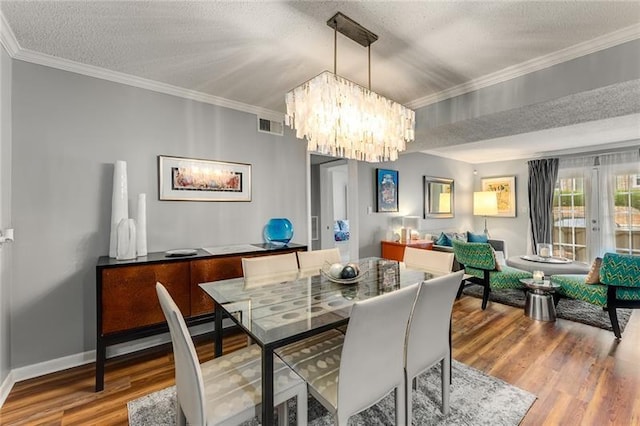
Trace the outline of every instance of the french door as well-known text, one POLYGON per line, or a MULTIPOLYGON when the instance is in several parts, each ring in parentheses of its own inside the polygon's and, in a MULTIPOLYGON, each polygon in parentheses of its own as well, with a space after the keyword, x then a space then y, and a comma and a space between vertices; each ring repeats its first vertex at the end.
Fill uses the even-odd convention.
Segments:
POLYGON ((607 251, 640 256, 640 175, 625 170, 605 172, 597 166, 582 170, 576 169, 559 173, 554 194, 553 213, 553 237, 554 255, 569 258, 577 261, 588 262, 607 251))

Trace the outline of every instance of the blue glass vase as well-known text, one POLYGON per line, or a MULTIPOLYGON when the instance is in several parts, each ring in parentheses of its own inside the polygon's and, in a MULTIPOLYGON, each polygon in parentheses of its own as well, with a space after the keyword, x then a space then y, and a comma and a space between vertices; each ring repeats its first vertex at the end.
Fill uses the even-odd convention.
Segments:
POLYGON ((278 246, 286 246, 292 238, 294 233, 293 225, 287 218, 273 218, 269 220, 264 229, 264 238, 267 243, 278 246))

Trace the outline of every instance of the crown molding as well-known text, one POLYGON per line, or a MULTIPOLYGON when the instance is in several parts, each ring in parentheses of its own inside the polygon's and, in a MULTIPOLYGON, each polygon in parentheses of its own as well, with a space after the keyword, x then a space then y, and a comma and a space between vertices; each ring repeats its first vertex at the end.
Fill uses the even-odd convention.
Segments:
POLYGON ((60 58, 26 49, 21 49, 12 57, 28 62, 105 80, 175 96, 204 103, 228 108, 253 114, 276 121, 284 121, 284 114, 279 112, 208 94, 128 74, 60 58))
POLYGON ((20 47, 14 34, 0 11, 0 40, 9 54, 12 58, 32 63, 118 83, 200 102, 232 109, 257 115, 263 118, 281 122, 285 119, 283 113, 212 95, 132 75, 45 54, 20 47))
MULTIPOLYGON (((73 61, 21 48, 14 34, 0 9, 0 41, 12 58, 88 76, 196 101, 228 108, 257 115, 264 118, 276 121, 284 121, 283 113, 164 83, 73 61)), ((415 100, 405 104, 407 108, 416 109, 457 96, 510 80, 514 78, 630 41, 640 39, 640 24, 635 24, 597 38, 524 62, 430 95, 415 100)))
POLYGON ((20 49, 20 47, 14 34, 7 22, 4 15, 0 9, 0 43, 5 49, 12 58, 20 49))
POLYGON ((574 59, 627 42, 640 39, 640 24, 635 24, 597 38, 571 46, 566 48, 501 70, 436 93, 408 102, 405 106, 412 109, 416 109, 467 93, 500 83, 574 59))

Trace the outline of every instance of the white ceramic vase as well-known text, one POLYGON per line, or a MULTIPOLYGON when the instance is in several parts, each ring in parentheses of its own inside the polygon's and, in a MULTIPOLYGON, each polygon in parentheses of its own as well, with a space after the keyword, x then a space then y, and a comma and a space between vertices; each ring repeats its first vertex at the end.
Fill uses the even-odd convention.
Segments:
POLYGON ((114 167, 112 201, 111 224, 109 255, 111 258, 117 257, 117 241, 118 239, 117 230, 120 223, 123 219, 128 219, 128 200, 127 179, 126 162, 121 160, 117 160, 114 167))
POLYGON ((136 220, 136 226, 137 242, 136 246, 137 252, 137 256, 147 256, 147 243, 146 220, 146 194, 142 193, 138 195, 137 215, 136 220))
POLYGON ((117 228, 117 249, 116 260, 127 260, 136 258, 136 248, 137 244, 135 219, 122 219, 117 228))

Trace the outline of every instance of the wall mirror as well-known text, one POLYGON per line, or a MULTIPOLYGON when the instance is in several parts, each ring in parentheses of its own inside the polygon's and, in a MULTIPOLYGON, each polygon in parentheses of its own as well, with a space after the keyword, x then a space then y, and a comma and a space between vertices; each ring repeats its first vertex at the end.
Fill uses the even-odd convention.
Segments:
POLYGON ((440 178, 436 177, 424 176, 423 186, 424 192, 424 218, 449 218, 454 217, 454 183, 453 179, 440 178))

